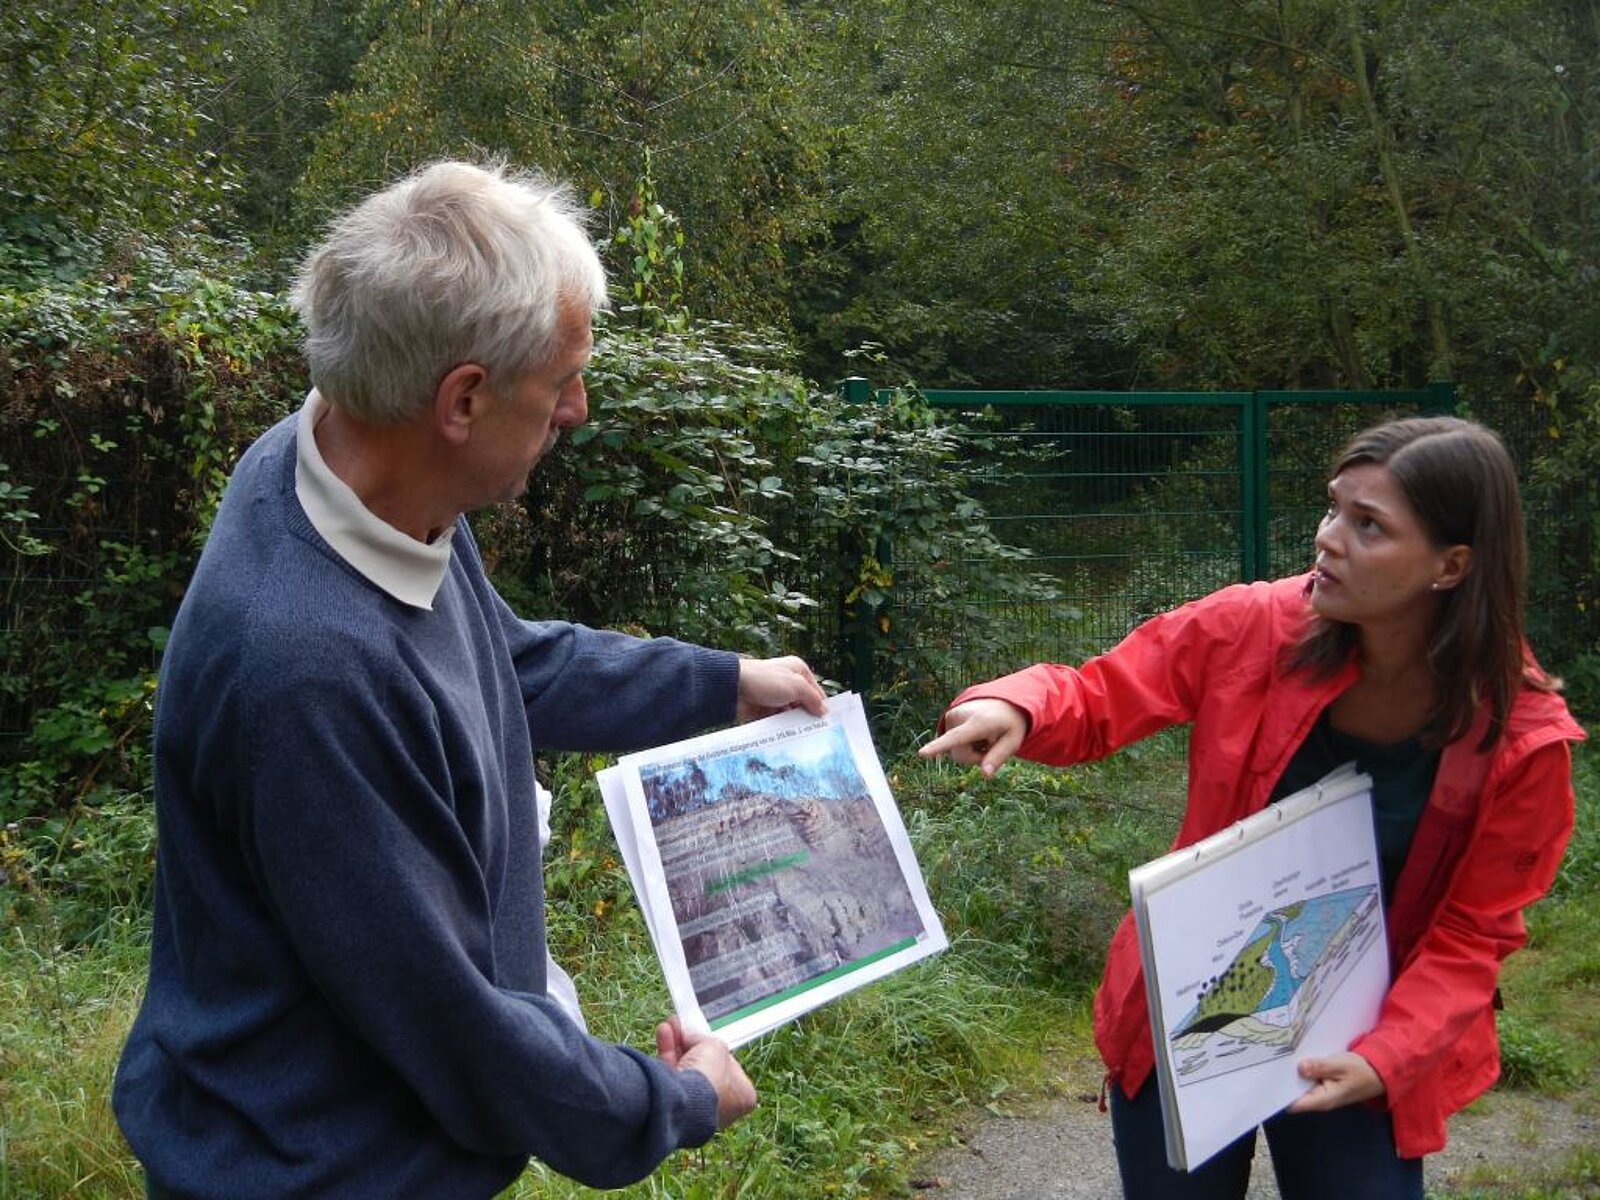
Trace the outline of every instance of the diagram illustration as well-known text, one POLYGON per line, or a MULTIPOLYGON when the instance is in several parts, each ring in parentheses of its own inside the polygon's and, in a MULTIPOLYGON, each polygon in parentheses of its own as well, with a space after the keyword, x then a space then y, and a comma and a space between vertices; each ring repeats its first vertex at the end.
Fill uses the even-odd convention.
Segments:
POLYGON ((797 709, 621 757, 597 774, 603 800, 678 1015, 687 1030, 712 1031, 734 1049, 829 1002, 949 946, 872 741, 865 708, 855 692, 832 695, 822 716, 797 709))
POLYGON ((1377 886, 1363 886, 1311 897, 1263 913, 1242 947, 1220 974, 1202 983, 1195 1006, 1170 1029, 1173 1074, 1180 1087, 1295 1053, 1306 1029, 1333 997, 1375 939, 1384 937, 1377 886))

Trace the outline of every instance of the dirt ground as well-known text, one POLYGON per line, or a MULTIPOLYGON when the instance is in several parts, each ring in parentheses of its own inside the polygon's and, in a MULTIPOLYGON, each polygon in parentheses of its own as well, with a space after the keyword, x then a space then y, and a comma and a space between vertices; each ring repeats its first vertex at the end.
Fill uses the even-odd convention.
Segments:
MULTIPOLYGON (((1085 1065, 1060 1081, 1060 1094, 1013 1111, 978 1109, 957 1125, 954 1143, 927 1156, 912 1175, 918 1194, 932 1200, 1115 1200, 1120 1196, 1108 1116, 1097 1109, 1099 1081, 1095 1066, 1085 1065)), ((1578 1148, 1600 1146, 1600 1114, 1580 1103, 1510 1091, 1494 1091, 1452 1121, 1446 1150, 1427 1159, 1425 1177, 1429 1190, 1464 1188, 1474 1182, 1474 1172, 1493 1167, 1522 1172, 1561 1161, 1578 1148)), ((1264 1145, 1258 1152, 1248 1200, 1278 1200, 1264 1145)))

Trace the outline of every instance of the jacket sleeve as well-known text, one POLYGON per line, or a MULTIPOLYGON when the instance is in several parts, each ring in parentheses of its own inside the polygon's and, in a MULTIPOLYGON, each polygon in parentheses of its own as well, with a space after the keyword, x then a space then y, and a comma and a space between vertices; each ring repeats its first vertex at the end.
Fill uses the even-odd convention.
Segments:
POLYGON ((1431 925, 1398 969, 1374 1028, 1350 1047, 1369 1061, 1385 1083, 1388 1104, 1398 1101, 1423 1077, 1437 1070, 1473 1024, 1490 1013, 1502 961, 1525 942, 1524 909, 1544 895, 1553 881, 1573 826, 1574 806, 1568 743, 1556 740, 1524 756, 1507 755, 1512 763, 1503 776, 1487 778, 1476 828, 1431 925))
POLYGON ((1026 759, 1058 766, 1097 759, 1163 728, 1195 719, 1208 687, 1231 671, 1235 662, 1259 658, 1229 653, 1243 634, 1260 632, 1255 622, 1264 616, 1267 593, 1264 585, 1238 585, 1146 620, 1112 649, 1077 668, 1044 663, 961 692, 953 704, 986 697, 1008 700, 1028 715, 1030 731, 1018 751, 1026 759))

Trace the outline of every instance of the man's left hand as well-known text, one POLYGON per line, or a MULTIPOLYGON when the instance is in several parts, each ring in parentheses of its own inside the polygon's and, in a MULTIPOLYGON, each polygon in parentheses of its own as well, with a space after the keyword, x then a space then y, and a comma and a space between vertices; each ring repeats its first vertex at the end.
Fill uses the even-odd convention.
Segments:
POLYGON ((742 723, 798 707, 816 716, 823 716, 826 706, 826 699, 809 666, 797 655, 769 659, 740 659, 736 719, 742 723))

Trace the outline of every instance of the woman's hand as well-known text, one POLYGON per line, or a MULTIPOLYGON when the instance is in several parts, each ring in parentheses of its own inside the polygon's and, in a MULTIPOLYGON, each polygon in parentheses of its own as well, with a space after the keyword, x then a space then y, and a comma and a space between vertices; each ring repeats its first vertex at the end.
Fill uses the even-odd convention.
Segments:
POLYGON ((1298 1064, 1298 1074, 1314 1084, 1311 1090, 1287 1107, 1289 1113, 1322 1112, 1381 1097, 1387 1090, 1381 1078, 1365 1058, 1355 1053, 1347 1051, 1324 1057, 1303 1059, 1298 1064))
POLYGON ((919 756, 930 758, 946 753, 956 763, 979 764, 984 776, 992 776, 1017 749, 1028 734, 1029 718, 1024 711, 1007 701, 993 698, 980 698, 953 707, 943 716, 943 733, 919 749, 919 756))

